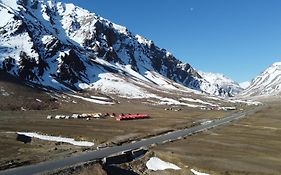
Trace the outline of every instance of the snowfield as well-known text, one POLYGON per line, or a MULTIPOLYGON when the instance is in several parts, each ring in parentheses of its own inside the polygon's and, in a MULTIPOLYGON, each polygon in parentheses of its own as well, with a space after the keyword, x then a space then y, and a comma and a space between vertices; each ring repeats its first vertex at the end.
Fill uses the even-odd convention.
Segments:
POLYGON ((152 157, 148 160, 150 161, 147 161, 146 166, 149 170, 157 171, 158 170, 165 170, 167 169, 180 170, 181 168, 174 164, 167 162, 164 161, 156 157, 152 157))
POLYGON ((57 142, 62 142, 67 143, 78 146, 82 146, 89 147, 94 146, 94 143, 93 142, 83 141, 76 141, 72 138, 59 137, 53 136, 42 135, 34 132, 17 132, 17 134, 25 135, 25 136, 37 138, 43 140, 57 142))
POLYGON ((136 85, 132 82, 128 82, 131 80, 129 78, 126 80, 111 73, 105 73, 99 75, 100 80, 92 84, 91 83, 90 89, 94 90, 98 90, 106 94, 110 94, 117 95, 121 97, 131 99, 150 98, 155 97, 155 95, 148 92, 143 88, 140 87, 136 85))

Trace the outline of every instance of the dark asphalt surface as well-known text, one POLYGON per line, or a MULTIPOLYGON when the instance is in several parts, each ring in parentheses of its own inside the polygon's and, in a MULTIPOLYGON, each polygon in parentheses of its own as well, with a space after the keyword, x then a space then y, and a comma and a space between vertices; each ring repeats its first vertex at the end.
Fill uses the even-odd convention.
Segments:
POLYGON ((209 123, 203 125, 199 125, 191 128, 170 132, 162 135, 156 136, 143 140, 132 143, 125 144, 120 146, 115 146, 102 149, 90 152, 81 153, 81 154, 58 160, 43 162, 38 164, 20 167, 3 171, 0 171, 0 175, 25 175, 38 174, 68 167, 85 162, 102 159, 102 158, 126 151, 138 149, 142 147, 146 147, 155 144, 161 144, 181 138, 199 132, 221 125, 234 121, 254 113, 258 111, 259 107, 245 111, 243 111, 236 113, 224 118, 219 120, 215 120, 209 123))

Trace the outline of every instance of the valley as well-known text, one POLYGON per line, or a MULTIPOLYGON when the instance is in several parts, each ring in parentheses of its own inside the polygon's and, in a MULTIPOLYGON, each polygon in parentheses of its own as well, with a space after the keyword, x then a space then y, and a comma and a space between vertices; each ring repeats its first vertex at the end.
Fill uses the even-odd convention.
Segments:
MULTIPOLYGON (((245 116, 250 115, 251 115, 252 112, 247 113, 249 112, 239 112, 242 113, 240 115, 247 115, 245 116)), ((115 144, 116 146, 116 144, 119 145, 119 143, 116 143, 112 144, 111 144, 107 146, 114 147, 115 144)), ((208 124, 200 124, 202 125, 203 128, 205 125, 207 126, 208 125, 212 126, 212 123, 208 124)), ((135 137, 130 140, 134 141, 138 140, 140 140, 135 137)), ((225 123, 224 119, 226 118, 219 120, 217 121, 219 122, 220 121, 224 123, 225 123)), ((228 114, 223 114, 226 115, 231 116, 232 114, 230 113, 228 114)), ((81 158, 83 160, 82 156, 83 157, 87 156, 86 155, 85 153, 85 156, 81 155, 81 158)), ((175 139, 180 136, 176 136, 176 137, 172 139, 175 139)), ((122 136, 126 136, 126 134, 122 134, 122 136)), ((214 125, 217 125, 215 123, 217 122, 214 121, 214 125)), ((172 127, 175 129, 173 130, 178 130, 174 128, 176 128, 177 127, 172 127)), ((139 126, 137 125, 135 125, 135 128, 139 126)), ((49 149, 49 154, 50 155, 51 155, 50 152, 51 153, 49 149)), ((84 130, 82 131, 86 132, 88 131, 84 130)), ((236 114, 233 114, 233 116, 237 115, 236 114)), ((200 128, 202 126, 197 126, 200 128)), ((149 132, 150 134, 154 132, 149 132)), ((158 134, 154 134, 156 135, 160 134, 159 132, 158 134)), ((126 142, 125 145, 124 147, 126 147, 126 142)), ((197 117, 193 117, 193 119, 195 118, 197 117)), ((65 132, 65 128, 64 126, 64 130, 65 132)), ((134 142, 131 143, 134 144, 135 144, 134 142)), ((93 157, 94 159, 94 155, 93 153, 93 157)), ((7 131, 6 134, 8 134, 7 131)), ((184 137, 184 135, 181 136, 184 137)), ((110 127, 113 128, 115 127, 110 127)), ((126 131, 129 132, 131 131, 126 131)), ((59 144, 62 145, 64 144, 59 144)), ((151 144, 147 145, 148 146, 151 144)), ((138 148, 140 147, 135 147, 138 148)), ((88 157, 90 158, 89 155, 88 157)), ((238 115, 239 117, 239 113, 238 115)), ((218 119, 220 118, 216 118, 218 119)), ((175 120, 177 120, 176 118, 175 120)), ((228 121, 227 119, 226 121, 228 121)), ((229 121, 231 121, 230 119, 229 121)), ((133 124, 132 122, 131 124, 133 124)), ((177 128, 179 129, 181 128, 177 128)), ((141 138, 143 138, 142 136, 141 138)), ((145 142, 144 140, 143 142, 145 142)), ((151 143, 153 143, 152 141, 151 143)), ((137 142, 136 145, 137 144, 138 144, 137 142)), ((90 151, 89 149, 88 151, 90 151)), ((155 123, 154 124, 155 126, 155 123)), ((151 135, 150 136, 151 138, 151 135)), ((41 153, 42 155, 42 152, 41 153)))
MULTIPOLYGON (((155 175, 162 174, 194 174, 189 170, 193 169, 199 172, 217 175, 225 175, 232 174, 236 175, 247 174, 253 175, 274 174, 280 174, 280 131, 281 130, 279 112, 280 99, 275 98, 270 100, 263 98, 265 105, 260 111, 248 117, 221 127, 218 127, 171 143, 167 143, 154 147, 143 157, 133 161, 116 166, 122 169, 135 172, 138 174, 151 174, 155 175), (182 169, 180 170, 171 170, 157 171, 147 170, 145 165, 149 158, 157 156, 163 160, 174 163, 182 169)), ((90 173, 96 165, 85 168, 78 172, 82 174, 90 173)))
POLYGON ((77 113, 84 112, 107 112, 109 107, 87 104, 93 108, 84 109, 80 106, 74 105, 69 106, 64 109, 49 111, 14 111, 0 112, 1 119, 0 120, 0 130, 2 151, 1 163, 4 168, 6 163, 17 158, 21 162, 29 158, 25 156, 31 156, 31 162, 36 162, 44 160, 48 157, 56 158, 58 151, 62 151, 66 154, 64 156, 77 151, 81 152, 85 148, 81 148, 67 144, 59 144, 57 147, 56 144, 51 142, 41 141, 34 138, 31 144, 26 144, 16 141, 16 132, 21 131, 25 131, 36 132, 49 135, 69 137, 79 140, 93 141, 96 145, 92 149, 96 149, 96 146, 105 146, 114 145, 143 138, 161 133, 191 126, 195 122, 204 119, 211 119, 223 117, 228 112, 218 111, 208 112, 208 118, 206 112, 187 108, 177 112, 173 111, 165 111, 163 106, 156 107, 145 105, 139 105, 124 103, 124 104, 111 106, 109 110, 119 113, 126 111, 126 113, 134 113, 138 111, 146 111, 152 117, 149 119, 117 122, 114 118, 88 120, 76 120, 72 119, 68 120, 47 120, 46 116, 52 114, 52 115, 64 113, 69 114, 73 112, 77 113), (34 151, 35 158, 29 153, 34 151), (42 155, 43 156, 38 156, 38 150, 42 155), (46 150, 42 149, 42 145, 46 150), (8 143, 9 147, 6 146, 8 143), (25 149, 22 148, 23 145, 25 149))
MULTIPOLYGON (((281 98, 281 62, 274 63, 250 81, 239 83, 220 73, 204 72, 190 64, 194 59, 179 58, 153 41, 133 32, 126 28, 74 4, 61 2, 54 0, 0 0, 0 174, 33 174, 37 172, 50 175, 90 174, 111 175, 171 175, 175 174, 194 175, 281 175, 281 125, 280 110, 281 98), (28 171, 28 167, 35 171, 28 171)), ((240 64, 237 74, 244 69, 256 68, 252 63, 248 66, 246 60, 230 59, 234 54, 227 49, 219 48, 215 51, 227 51, 227 57, 216 61, 220 54, 208 55, 208 59, 194 65, 209 65, 212 69, 221 64, 220 70, 227 70, 240 64)), ((196 49, 199 55, 213 49, 200 47, 196 49)), ((186 46, 175 41, 174 48, 186 46)), ((161 36, 169 41, 167 34, 161 36)), ((200 34, 201 39, 209 37, 200 34)), ((173 30, 173 36, 179 33, 173 30)), ((210 27, 199 27, 204 30, 210 27)), ((205 43, 209 39, 200 41, 205 43)), ((189 10, 193 13, 194 7, 189 10)), ((169 24, 173 28, 178 28, 169 24)))

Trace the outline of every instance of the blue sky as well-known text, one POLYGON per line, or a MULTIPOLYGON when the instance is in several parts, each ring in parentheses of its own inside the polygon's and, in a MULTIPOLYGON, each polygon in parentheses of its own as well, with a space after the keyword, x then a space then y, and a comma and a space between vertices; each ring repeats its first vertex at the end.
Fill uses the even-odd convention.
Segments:
POLYGON ((217 72, 222 73, 239 82, 250 80, 256 76, 273 63, 281 60, 281 0, 175 0, 95 0, 88 1, 82 0, 63 0, 63 2, 71 2, 97 14, 118 24, 125 26, 132 32, 143 36, 154 41, 160 47, 164 48, 173 53, 176 57, 184 62, 190 63, 194 68, 209 72, 217 72))

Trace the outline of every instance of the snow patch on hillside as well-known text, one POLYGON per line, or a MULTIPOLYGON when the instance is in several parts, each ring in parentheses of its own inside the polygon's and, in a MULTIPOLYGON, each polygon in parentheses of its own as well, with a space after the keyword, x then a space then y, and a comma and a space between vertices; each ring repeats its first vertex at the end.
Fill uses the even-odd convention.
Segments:
POLYGON ((129 82, 123 78, 119 77, 112 73, 102 73, 104 74, 99 74, 99 76, 100 80, 92 84, 90 88, 93 89, 98 90, 106 94, 113 94, 118 95, 121 97, 132 99, 145 98, 149 98, 154 97, 156 96, 148 92, 144 89, 129 82))
POLYGON ((176 90, 178 89, 174 86, 173 85, 174 82, 170 81, 172 80, 169 80, 166 78, 155 72, 150 71, 146 71, 145 73, 145 77, 149 79, 149 80, 163 88, 176 90))
POLYGON ((82 99, 82 100, 94 103, 108 105, 112 105, 116 103, 105 101, 102 99, 95 99, 91 97, 92 98, 83 97, 78 95, 68 94, 70 96, 75 98, 82 99))

